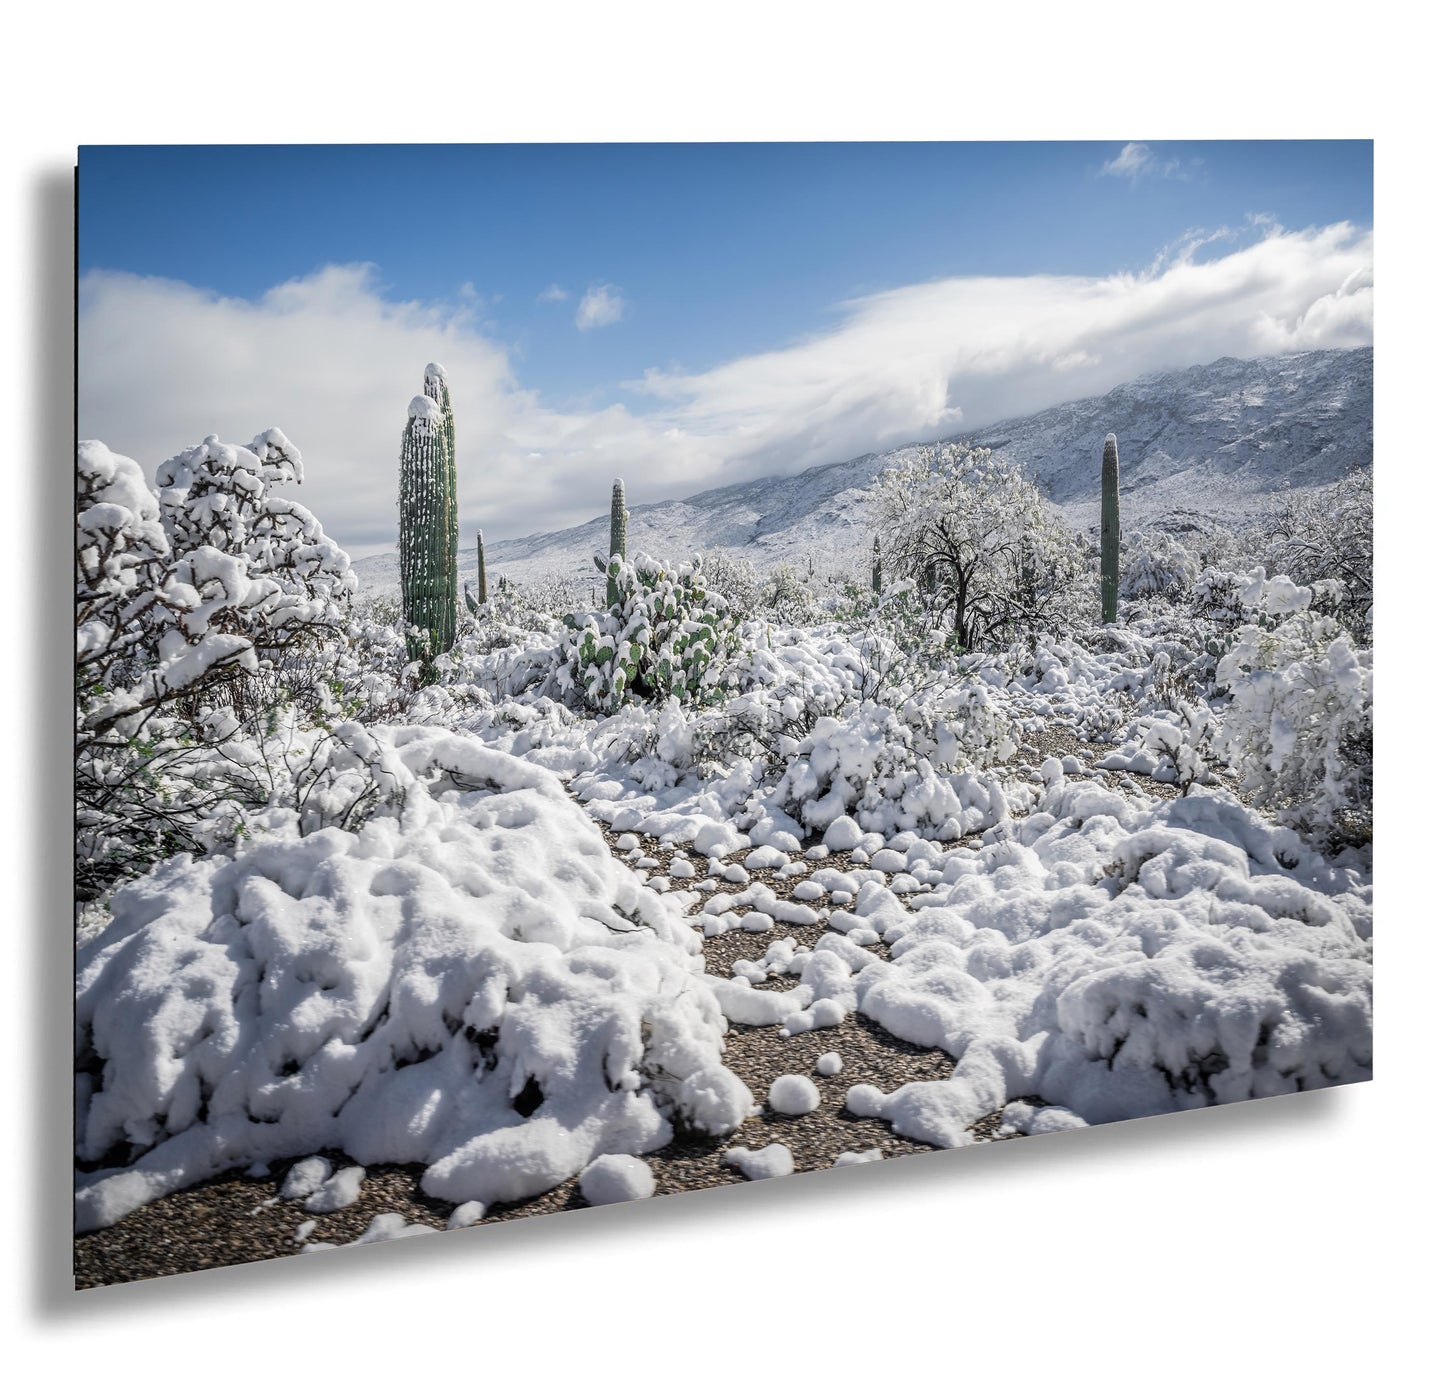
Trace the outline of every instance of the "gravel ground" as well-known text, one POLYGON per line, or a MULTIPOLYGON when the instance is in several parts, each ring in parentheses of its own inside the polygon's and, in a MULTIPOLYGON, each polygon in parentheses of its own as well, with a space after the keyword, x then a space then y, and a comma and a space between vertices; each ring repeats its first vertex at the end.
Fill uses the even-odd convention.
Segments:
MULTIPOLYGON (((831 1168, 842 1152, 879 1149, 885 1159, 935 1148, 894 1135, 883 1122, 853 1117, 843 1105, 849 1085, 868 1081, 887 1093, 911 1081, 947 1079, 955 1063, 946 1053, 905 1043, 862 1015, 852 1013, 839 1026, 784 1038, 775 1027, 732 1026, 726 1038, 725 1061, 765 1107, 729 1138, 685 1137, 648 1156, 660 1195, 744 1182, 723 1156, 734 1145, 758 1148, 778 1141, 790 1149, 799 1172, 831 1168), (765 1105, 770 1084, 783 1073, 808 1075, 821 1091, 820 1107, 801 1117, 781 1116, 765 1105), (840 1054, 843 1069, 831 1078, 816 1075, 816 1060, 827 1051, 840 1054)), ((358 1237, 375 1214, 395 1212, 410 1222, 444 1228, 453 1207, 420 1190, 421 1166, 389 1166, 369 1168, 358 1201, 334 1214, 314 1218, 297 1203, 276 1201, 277 1188, 293 1161, 276 1161, 263 1179, 233 1172, 149 1204, 104 1230, 75 1239, 74 1272, 79 1289, 296 1254, 304 1243, 348 1243, 358 1237)), ((748 869, 746 883, 732 884, 709 870, 708 859, 643 836, 619 836, 603 828, 614 851, 647 878, 666 879, 670 891, 695 894, 693 912, 715 891, 761 882, 785 898, 806 873, 748 869), (691 861, 697 872, 690 878, 669 878, 670 862, 679 855, 691 861)), ((801 947, 811 947, 827 929, 827 912, 854 905, 826 900, 805 905, 819 909, 825 918, 813 927, 779 926, 765 932, 730 931, 704 941, 707 970, 728 977, 736 959, 759 959, 770 941, 791 935, 801 947)), ((536 1198, 496 1207, 477 1226, 586 1206, 574 1180, 536 1198)), ((1030 734, 1018 760, 1024 778, 1048 755, 1087 754, 1069 729, 1056 727, 1030 734)), ((1154 797, 1178 794, 1176 789, 1125 774, 1085 771, 1084 776, 1139 789, 1154 797)), ((796 863, 858 872, 868 867, 844 853, 796 863)), ((999 1140, 999 1112, 973 1127, 977 1141, 999 1140)), ((797 984, 795 978, 772 976, 760 989, 785 990, 797 984)), ((720 862, 740 866, 748 850, 720 862)), ((337 1166, 353 1163, 336 1153, 327 1153, 337 1166)), ((880 943, 871 950, 886 958, 889 949, 880 943)))

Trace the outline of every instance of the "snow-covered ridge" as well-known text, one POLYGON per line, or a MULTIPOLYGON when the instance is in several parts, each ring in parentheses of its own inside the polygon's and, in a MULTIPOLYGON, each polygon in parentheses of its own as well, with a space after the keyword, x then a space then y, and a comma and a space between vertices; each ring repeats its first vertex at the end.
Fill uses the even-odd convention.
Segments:
MULTIPOLYGON (((1095 398, 1072 402, 966 434, 967 439, 1030 467, 1046 493, 1079 528, 1095 523, 1099 454, 1107 432, 1119 438, 1123 527, 1135 528, 1180 511, 1219 517, 1247 515, 1260 493, 1326 484, 1373 460, 1373 349, 1363 348, 1248 360, 1226 358, 1201 366, 1144 376, 1095 398)), ((628 550, 676 560, 720 547, 765 569, 780 561, 824 572, 863 551, 870 541, 861 496, 877 473, 910 457, 914 445, 892 451, 727 486, 678 500, 629 505, 628 550)), ((488 543, 488 570, 528 582, 559 574, 593 583, 592 556, 608 545, 609 515, 603 513, 575 528, 488 543)), ((396 588, 394 551, 355 564, 363 593, 396 588)), ((469 578, 475 568, 474 550, 463 547, 459 570, 469 578)), ((599 482, 599 508, 607 498, 599 482)))

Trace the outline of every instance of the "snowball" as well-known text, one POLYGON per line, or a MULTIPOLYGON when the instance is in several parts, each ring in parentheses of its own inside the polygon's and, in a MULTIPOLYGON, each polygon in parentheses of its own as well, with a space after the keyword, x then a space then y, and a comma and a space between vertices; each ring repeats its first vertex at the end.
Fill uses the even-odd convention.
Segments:
POLYGON ((749 1180, 755 1180, 785 1176, 794 1172, 795 1166, 791 1151, 784 1145, 776 1142, 755 1151, 744 1147, 734 1147, 726 1151, 724 1157, 725 1162, 735 1167, 749 1180))
POLYGON ((815 1071, 818 1075, 826 1077, 834 1076, 842 1070, 843 1060, 837 1052, 829 1052, 820 1056, 816 1062, 815 1071))
POLYGON ((359 1198, 361 1187, 365 1179, 365 1169, 359 1165, 338 1170, 324 1186, 308 1196, 302 1206, 307 1211, 313 1213, 331 1213, 350 1206, 359 1198))
POLYGON ((803 1115, 817 1108, 821 1100, 818 1088, 809 1078, 794 1073, 776 1078, 769 1089, 768 1104, 774 1111, 788 1115, 803 1115))
POLYGON ((844 1167, 880 1161, 883 1157, 881 1148, 877 1147, 862 1151, 843 1151, 834 1162, 834 1167, 844 1167))
POLYGON ((473 1200, 458 1205, 449 1216, 446 1226, 447 1230, 452 1230, 467 1227, 477 1223, 484 1217, 486 1210, 485 1202, 473 1200))
POLYGON ((589 1164, 579 1175, 579 1185, 584 1199, 591 1205, 603 1205, 647 1198, 654 1194, 656 1185, 652 1169, 646 1161, 630 1155, 613 1154, 600 1156, 589 1164))
POLYGON ((315 1156, 297 1162, 288 1172, 280 1188, 279 1197, 284 1200, 296 1200, 303 1199, 313 1194, 323 1186, 331 1176, 332 1170, 331 1163, 323 1157, 315 1156))
POLYGON ((848 1089, 845 1100, 846 1109, 855 1116, 864 1117, 877 1117, 881 1112, 885 1096, 875 1085, 859 1083, 852 1086, 848 1089))
POLYGON ((839 816, 828 826, 823 838, 823 843, 830 852, 837 852, 854 849, 863 842, 863 833, 855 820, 847 816, 839 816))

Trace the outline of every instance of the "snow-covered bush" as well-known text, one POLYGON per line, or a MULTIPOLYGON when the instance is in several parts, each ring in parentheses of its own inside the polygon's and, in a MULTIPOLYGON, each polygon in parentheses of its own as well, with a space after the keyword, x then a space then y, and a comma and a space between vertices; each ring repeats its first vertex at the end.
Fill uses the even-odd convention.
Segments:
POLYGON ((81 1230, 103 1226, 147 1201, 241 1164, 340 1149, 358 1163, 425 1163, 424 1189, 443 1200, 526 1198, 563 1182, 600 1155, 656 1150, 681 1127, 720 1135, 738 1126, 752 1107, 750 1091, 721 1063, 725 1020, 703 974, 699 935, 610 854, 600 834, 552 775, 462 735, 414 727, 357 734, 356 769, 385 790, 385 804, 356 831, 276 829, 229 857, 172 860, 115 895, 112 921, 78 947, 77 1021, 78 1157, 95 1171, 79 1180, 76 1219, 81 1230))
POLYGON ((808 831, 825 834, 839 820, 854 820, 860 830, 890 836, 905 829, 929 838, 954 839, 983 827, 993 800, 972 776, 947 777, 947 770, 962 767, 985 767, 1008 758, 1016 746, 1005 714, 981 686, 959 686, 928 702, 904 704, 899 711, 871 700, 849 705, 840 714, 820 717, 800 740, 782 734, 778 743, 787 760, 770 801, 808 831))
POLYGON ((1356 637, 1368 638, 1370 610, 1373 604, 1373 467, 1354 470, 1336 483, 1317 490, 1289 492, 1265 521, 1261 562, 1270 574, 1285 574, 1298 583, 1313 586, 1325 580, 1337 580, 1341 587, 1338 614, 1356 637))
POLYGON ((265 802, 275 771, 270 758, 291 750, 297 728, 338 715, 338 681, 323 644, 341 633, 354 582, 348 559, 305 509, 271 494, 271 486, 300 480, 301 458, 281 433, 272 429, 242 448, 212 438, 166 462, 158 471, 159 498, 150 490, 138 465, 94 441, 80 442, 77 454, 77 551, 76 776, 78 884, 84 894, 178 849, 204 850, 224 829, 235 830, 233 803, 265 802), (265 751, 259 772, 237 764, 234 753, 254 751, 265 751))
POLYGON ((988 450, 947 443, 918 450, 916 459, 881 473, 869 490, 869 504, 893 574, 914 579, 925 602, 946 614, 957 644, 969 652, 1004 645, 1024 635, 1065 628, 1079 617, 1087 559, 1078 537, 1068 530, 1020 466, 994 458, 988 450))
POLYGON ((851 983, 830 992, 911 1043, 941 1047, 958 1060, 951 1077, 884 1093, 863 1082, 850 1089, 846 1104, 854 1113, 882 1117, 904 1134, 942 1146, 968 1144, 973 1125, 1009 1100, 1033 1094, 1092 1124, 1365 1080, 1372 1064, 1371 952, 1368 907, 1323 857, 1228 796, 1193 794, 1151 808, 1090 782, 1058 781, 1027 820, 984 836, 979 849, 953 851, 948 886, 915 898, 913 913, 891 908, 875 926, 892 949, 890 960, 868 960, 851 983))
POLYGON ((764 578, 748 559, 739 557, 720 548, 714 548, 701 553, 699 561, 710 588, 722 598, 729 613, 737 617, 748 617, 760 614, 764 578))
POLYGON ((612 713, 631 699, 658 700, 669 696, 692 702, 711 702, 721 697, 723 665, 735 644, 735 624, 719 595, 710 590, 698 560, 678 567, 640 555, 633 560, 611 559, 608 576, 615 581, 618 599, 607 611, 573 614, 565 619, 557 677, 564 699, 590 710, 612 713))
POLYGON ((1131 599, 1149 596, 1163 596, 1173 600, 1181 598, 1192 589, 1198 572, 1198 560, 1178 537, 1156 529, 1144 531, 1131 531, 1124 543, 1120 595, 1131 599))
POLYGON ((1254 801, 1274 809, 1288 823, 1323 839, 1368 840, 1372 821, 1373 652, 1359 648, 1339 622, 1308 609, 1311 589, 1297 587, 1286 578, 1256 579, 1241 592, 1243 605, 1257 609, 1260 619, 1243 625, 1218 665, 1217 676, 1229 699, 1220 717, 1218 742, 1223 755, 1236 768, 1242 790, 1254 801))
POLYGON ((790 564, 779 564, 772 568, 760 588, 759 600, 760 614, 770 620, 786 626, 806 625, 817 619, 818 602, 808 582, 790 564))

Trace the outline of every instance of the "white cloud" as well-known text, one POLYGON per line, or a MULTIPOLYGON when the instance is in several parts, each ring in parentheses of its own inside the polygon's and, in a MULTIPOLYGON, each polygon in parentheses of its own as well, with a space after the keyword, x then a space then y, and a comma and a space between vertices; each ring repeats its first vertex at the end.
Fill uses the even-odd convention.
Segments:
POLYGON ((576 316, 577 329, 584 331, 613 323, 620 319, 623 309, 623 300, 619 288, 609 284, 601 285, 594 284, 588 288, 580 302, 576 316))
POLYGON ((784 347, 693 373, 648 370, 632 388, 643 406, 562 412, 519 383, 505 348, 485 335, 472 307, 387 302, 368 267, 329 267, 249 301, 218 296, 180 283, 113 273, 88 273, 80 288, 80 430, 152 467, 212 431, 236 442, 276 424, 296 442, 308 465, 300 497, 348 548, 389 545, 395 538, 396 457, 406 410, 429 359, 447 364, 456 408, 463 535, 483 524, 494 540, 570 525, 605 511, 611 477, 625 475, 631 500, 645 502, 974 428, 1110 388, 1142 373, 1216 359, 1372 342, 1372 234, 1341 224, 1318 230, 1233 232, 1231 251, 1195 262, 1205 237, 1186 234, 1177 253, 1143 271, 1104 277, 961 277, 901 287, 842 305, 829 328, 784 347))
POLYGON ((537 303, 553 303, 569 300, 571 293, 556 283, 552 283, 536 296, 537 303))
POLYGON ((1161 158, 1148 144, 1140 142, 1125 143, 1117 157, 1101 166, 1100 174, 1127 178, 1133 183, 1146 176, 1154 176, 1162 178, 1188 178, 1177 158, 1161 158))

